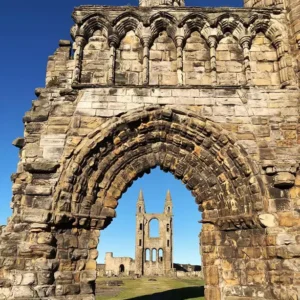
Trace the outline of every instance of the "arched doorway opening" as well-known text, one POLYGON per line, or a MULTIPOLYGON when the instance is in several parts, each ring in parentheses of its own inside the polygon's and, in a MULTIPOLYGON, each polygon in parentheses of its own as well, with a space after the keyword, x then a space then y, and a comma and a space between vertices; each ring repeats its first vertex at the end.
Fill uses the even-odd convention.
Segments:
POLYGON ((119 272, 120 274, 125 273, 125 267, 122 263, 119 267, 119 272))
MULTIPOLYGON (((227 275, 222 269, 234 268, 234 263, 239 257, 239 237, 254 229, 261 229, 258 234, 263 238, 266 234, 258 219, 258 213, 264 209, 262 184, 255 165, 233 136, 214 123, 191 112, 179 109, 154 107, 147 110, 136 110, 123 115, 117 120, 107 121, 105 133, 99 128, 80 144, 62 174, 56 196, 56 223, 68 221, 80 228, 89 228, 88 233, 82 230, 82 234, 89 236, 97 244, 100 230, 105 229, 116 216, 115 210, 122 195, 135 180, 154 167, 158 166, 165 171, 171 172, 175 177, 181 180, 192 193, 199 208, 203 212, 201 240, 207 299, 218 299, 225 295, 227 275), (72 205, 65 205, 66 199, 72 199, 72 205), (229 252, 227 244, 232 248, 229 252)), ((233 273, 230 282, 235 282, 237 287, 241 285, 237 274, 233 273)), ((243 257, 241 263, 245 262, 243 257)))

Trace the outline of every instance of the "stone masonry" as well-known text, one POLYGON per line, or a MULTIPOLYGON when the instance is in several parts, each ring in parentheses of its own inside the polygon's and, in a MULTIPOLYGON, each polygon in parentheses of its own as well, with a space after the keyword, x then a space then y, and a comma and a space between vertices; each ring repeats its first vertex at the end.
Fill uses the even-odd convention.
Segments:
POLYGON ((134 181, 152 168, 159 166, 182 181, 192 193, 203 217, 200 238, 205 285, 205 297, 209 300, 300 299, 300 178, 299 163, 300 153, 299 96, 300 60, 300 0, 245 0, 245 8, 217 8, 185 7, 182 0, 141 0, 140 7, 80 6, 73 11, 74 26, 70 29, 73 42, 62 40, 53 56, 49 57, 45 88, 38 88, 31 110, 24 115, 25 136, 15 140, 14 145, 20 149, 20 160, 13 178, 12 215, 6 226, 0 227, 0 299, 52 299, 93 300, 95 291, 97 248, 101 231, 108 226, 116 215, 115 209, 121 196, 134 181))

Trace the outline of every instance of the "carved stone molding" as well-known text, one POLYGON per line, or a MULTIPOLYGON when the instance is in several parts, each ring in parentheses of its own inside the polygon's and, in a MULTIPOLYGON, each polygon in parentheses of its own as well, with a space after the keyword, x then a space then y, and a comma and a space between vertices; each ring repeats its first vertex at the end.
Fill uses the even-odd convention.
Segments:
POLYGON ((273 181, 274 187, 285 189, 287 188, 291 188, 295 183, 295 176, 297 171, 299 167, 299 164, 289 165, 290 164, 286 164, 282 163, 284 164, 271 165, 267 165, 263 167, 267 175, 273 175, 273 181))

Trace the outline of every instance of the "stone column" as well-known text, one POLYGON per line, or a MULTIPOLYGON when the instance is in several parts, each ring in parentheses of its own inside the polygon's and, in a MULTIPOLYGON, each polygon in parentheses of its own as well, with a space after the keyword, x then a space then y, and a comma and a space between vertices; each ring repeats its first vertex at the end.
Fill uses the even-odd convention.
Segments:
POLYGON ((150 36, 144 36, 142 40, 143 42, 143 83, 144 85, 148 85, 149 83, 149 67, 150 49, 150 36))
POLYGON ((217 80, 216 63, 216 54, 217 40, 215 36, 211 36, 208 38, 208 42, 210 49, 210 61, 211 69, 212 85, 216 85, 217 84, 217 80))
POLYGON ((73 72, 72 83, 80 83, 80 79, 81 75, 82 67, 83 51, 86 44, 86 40, 85 38, 81 36, 77 36, 75 42, 77 47, 75 51, 74 58, 75 63, 75 67, 73 72))
POLYGON ((116 48, 119 43, 119 40, 117 36, 115 35, 110 35, 108 41, 109 39, 110 53, 109 67, 108 74, 108 83, 113 85, 115 81, 115 71, 116 53, 116 48))
POLYGON ((292 60, 288 52, 288 47, 282 40, 278 40, 274 42, 276 49, 278 60, 279 73, 281 85, 282 87, 291 86, 295 86, 295 77, 293 73, 293 69, 292 60))
POLYGON ((97 245, 98 245, 100 232, 99 230, 76 228, 68 229, 59 232, 56 237, 57 241, 57 254, 58 268, 54 275, 56 284, 55 295, 57 297, 73 297, 73 299, 78 299, 91 300, 95 299, 94 295, 95 291, 96 269, 96 260, 98 256, 97 245))
POLYGON ((250 56, 250 37, 248 36, 246 36, 241 38, 240 43, 243 49, 244 65, 244 71, 246 82, 247 85, 251 84, 252 79, 251 76, 250 56))
POLYGON ((182 49, 183 43, 183 36, 176 36, 176 40, 177 54, 177 71, 178 81, 178 85, 183 85, 183 47, 182 49))
POLYGON ((221 232, 212 224, 207 224, 203 223, 200 235, 201 248, 202 258, 202 269, 204 277, 205 283, 205 298, 208 299, 220 300, 223 299, 219 285, 221 279, 220 272, 219 268, 222 260, 217 260, 219 248, 217 245, 219 245, 221 238, 221 232))

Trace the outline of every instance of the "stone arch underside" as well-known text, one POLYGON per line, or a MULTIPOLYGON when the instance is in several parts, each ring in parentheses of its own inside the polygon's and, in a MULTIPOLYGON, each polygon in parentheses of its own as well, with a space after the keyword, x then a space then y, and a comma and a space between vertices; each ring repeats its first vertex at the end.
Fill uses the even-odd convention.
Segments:
POLYGON ((82 226, 102 229, 106 227, 116 215, 115 210, 118 204, 118 200, 135 179, 157 166, 172 173, 176 178, 180 179, 192 193, 203 214, 203 222, 209 222, 225 228, 259 226, 254 215, 264 208, 262 185, 255 166, 241 146, 237 142, 233 136, 229 134, 219 126, 190 112, 173 108, 150 107, 145 110, 139 110, 122 115, 109 121, 93 132, 74 150, 73 157, 69 160, 65 161, 64 170, 56 188, 55 203, 55 223, 68 222, 82 226))

